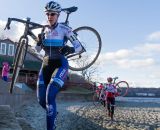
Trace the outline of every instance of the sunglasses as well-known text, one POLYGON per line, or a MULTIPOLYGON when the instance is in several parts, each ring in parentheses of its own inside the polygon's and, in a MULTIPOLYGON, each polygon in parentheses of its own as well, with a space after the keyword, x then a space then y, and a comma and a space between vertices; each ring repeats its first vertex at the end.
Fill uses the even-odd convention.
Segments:
POLYGON ((51 15, 49 16, 54 16, 58 14, 54 13, 46 13, 47 16, 51 15))

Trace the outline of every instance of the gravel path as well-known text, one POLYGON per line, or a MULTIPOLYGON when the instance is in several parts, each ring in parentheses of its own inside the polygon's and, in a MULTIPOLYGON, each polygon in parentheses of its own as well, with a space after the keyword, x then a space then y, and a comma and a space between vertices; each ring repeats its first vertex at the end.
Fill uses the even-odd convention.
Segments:
MULTIPOLYGON (((57 103, 58 111, 59 111, 57 124, 58 124, 57 130, 160 130, 160 103, 136 102, 124 102, 117 101, 116 106, 114 120, 112 123, 107 115, 104 108, 101 106, 98 108, 93 105, 92 102, 82 102, 78 101, 78 102, 74 101, 70 102, 71 101, 58 101, 57 103)), ((16 109, 16 116, 25 118, 31 125, 35 130, 46 130, 45 127, 45 112, 39 105, 36 100, 32 100, 34 101, 30 101, 26 102, 16 109)))

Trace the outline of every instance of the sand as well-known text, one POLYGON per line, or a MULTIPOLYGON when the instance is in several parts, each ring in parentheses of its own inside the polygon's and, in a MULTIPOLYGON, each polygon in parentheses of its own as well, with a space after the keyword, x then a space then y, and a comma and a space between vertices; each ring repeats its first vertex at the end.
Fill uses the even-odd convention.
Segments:
MULTIPOLYGON (((95 107, 92 102, 72 101, 67 101, 63 100, 61 101, 57 101, 58 112, 59 110, 57 125, 58 125, 56 130, 160 130, 160 103, 158 102, 149 102, 141 100, 141 102, 138 102, 130 100, 117 101, 115 110, 114 121, 110 121, 110 117, 108 117, 104 107, 100 106, 99 107, 95 107)), ((46 125, 45 118, 45 110, 42 109, 39 105, 36 100, 31 100, 33 101, 29 101, 25 102, 19 107, 15 110, 16 112, 16 116, 18 117, 22 117, 24 118, 30 123, 34 130, 45 130, 46 125)))

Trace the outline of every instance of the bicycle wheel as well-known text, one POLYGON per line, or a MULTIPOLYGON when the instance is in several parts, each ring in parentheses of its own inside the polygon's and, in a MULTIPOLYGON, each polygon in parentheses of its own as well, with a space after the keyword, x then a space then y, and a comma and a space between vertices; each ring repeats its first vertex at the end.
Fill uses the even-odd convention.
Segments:
POLYGON ((86 26, 82 26, 84 27, 80 27, 74 30, 74 32, 77 36, 78 39, 84 48, 85 50, 84 52, 78 55, 68 58, 69 64, 69 68, 74 71, 81 71, 90 67, 97 59, 100 53, 102 44, 101 39, 99 34, 94 28, 86 26))
POLYGON ((115 85, 120 96, 126 96, 128 92, 129 86, 129 84, 125 81, 119 81, 119 82, 115 84, 117 85, 115 85))
POLYGON ((22 38, 22 36, 19 40, 18 44, 17 45, 15 54, 13 60, 13 64, 12 65, 14 66, 17 60, 17 56, 18 56, 17 54, 19 51, 20 46, 19 48, 22 38))
POLYGON ((15 84, 18 77, 19 72, 21 68, 23 65, 24 60, 26 55, 28 45, 26 39, 21 39, 21 40, 17 49, 17 52, 15 58, 17 59, 14 60, 15 64, 14 65, 12 79, 9 92, 12 93, 13 92, 13 88, 15 84))

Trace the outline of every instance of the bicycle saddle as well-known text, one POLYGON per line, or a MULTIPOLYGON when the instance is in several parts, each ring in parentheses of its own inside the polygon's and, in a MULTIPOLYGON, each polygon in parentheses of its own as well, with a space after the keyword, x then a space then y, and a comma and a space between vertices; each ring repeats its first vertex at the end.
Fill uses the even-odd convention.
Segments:
POLYGON ((77 11, 78 7, 72 6, 74 7, 66 8, 62 9, 62 11, 64 11, 68 13, 71 13, 77 11))

